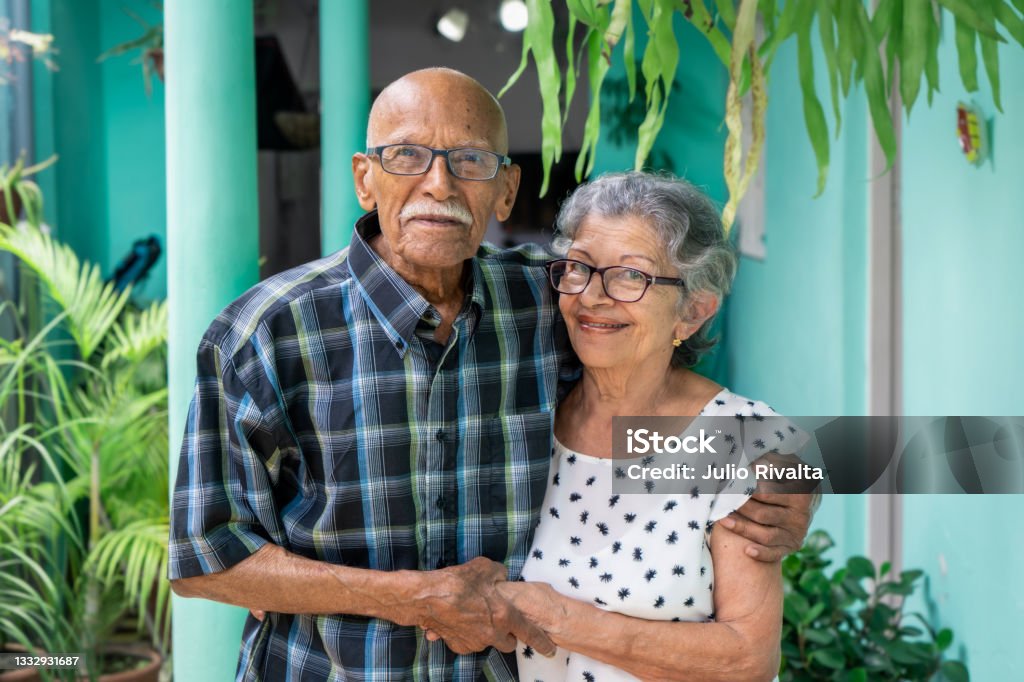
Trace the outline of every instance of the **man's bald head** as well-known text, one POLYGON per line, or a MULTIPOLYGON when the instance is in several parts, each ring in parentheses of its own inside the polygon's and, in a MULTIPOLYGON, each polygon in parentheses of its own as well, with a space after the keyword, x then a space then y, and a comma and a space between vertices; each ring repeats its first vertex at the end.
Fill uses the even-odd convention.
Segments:
MULTIPOLYGON (((504 154, 508 152, 508 140, 506 119, 502 108, 495 97, 477 81, 464 73, 449 68, 435 67, 411 72, 389 84, 377 97, 371 109, 367 129, 367 147, 400 141, 392 139, 382 139, 386 135, 391 134, 396 120, 401 120, 407 112, 421 111, 427 101, 442 102, 451 107, 463 107, 477 123, 478 131, 465 131, 471 133, 483 132, 482 136, 491 142, 494 151, 504 154)), ((415 140, 400 140, 407 142, 418 142, 415 140)))

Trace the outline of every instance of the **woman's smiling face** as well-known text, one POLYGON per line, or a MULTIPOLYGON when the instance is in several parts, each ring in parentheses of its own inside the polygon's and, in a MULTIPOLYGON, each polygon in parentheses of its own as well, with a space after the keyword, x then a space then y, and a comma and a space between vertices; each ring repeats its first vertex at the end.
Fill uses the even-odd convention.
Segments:
MULTIPOLYGON (((685 338, 696 328, 680 319, 678 306, 680 291, 676 286, 651 285, 639 301, 624 303, 608 297, 603 287, 600 275, 595 274, 581 294, 560 294, 559 303, 574 348, 582 363, 589 368, 626 368, 643 363, 656 363, 668 368, 673 350, 673 338, 685 338)), ((566 256, 594 267, 627 266, 655 276, 679 277, 668 264, 665 247, 654 230, 636 216, 607 217, 592 214, 582 220, 566 256)))

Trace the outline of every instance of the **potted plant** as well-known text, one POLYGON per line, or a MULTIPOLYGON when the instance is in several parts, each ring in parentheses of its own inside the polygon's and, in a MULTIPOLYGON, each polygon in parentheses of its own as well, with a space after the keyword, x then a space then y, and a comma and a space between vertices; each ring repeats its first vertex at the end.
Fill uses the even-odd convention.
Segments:
POLYGON ((825 531, 816 531, 810 535, 802 549, 784 559, 782 563, 785 593, 780 681, 829 680, 852 682, 943 679, 952 682, 969 681, 969 674, 962 662, 945 658, 955 636, 949 628, 935 629, 919 613, 904 614, 905 601, 915 590, 924 576, 921 570, 907 570, 894 577, 888 561, 877 568, 869 559, 857 555, 829 574, 824 570, 833 563, 822 555, 835 544, 825 531))
MULTIPOLYGON (((0 560, 17 567, 19 580, 0 584, 18 617, 0 618, 0 639, 40 651, 85 653, 85 672, 95 679, 114 656, 115 630, 129 620, 159 654, 149 654, 150 678, 155 680, 160 658, 168 649, 170 606, 166 574, 168 522, 168 482, 165 367, 166 305, 157 303, 142 311, 130 306, 130 289, 120 291, 102 280, 98 266, 81 262, 71 249, 50 237, 41 227, 41 196, 22 179, 15 190, 25 198, 26 222, 17 228, 0 224, 0 251, 15 254, 25 276, 20 306, 5 300, 0 312, 15 316, 22 328, 21 339, 3 343, 0 359, 0 402, 6 417, 0 424, 0 443, 7 445, 0 466, 0 510, 0 536, 18 536, 20 544, 6 545, 0 560), (29 588, 40 584, 45 600, 31 600, 29 588)), ((74 671, 53 671, 49 674, 74 676, 74 671)))

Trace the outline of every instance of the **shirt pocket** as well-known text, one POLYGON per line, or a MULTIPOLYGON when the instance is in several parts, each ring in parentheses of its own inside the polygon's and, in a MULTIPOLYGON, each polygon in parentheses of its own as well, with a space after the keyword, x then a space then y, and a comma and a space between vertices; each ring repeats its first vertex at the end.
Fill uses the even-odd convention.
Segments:
POLYGON ((527 539, 537 519, 537 512, 543 501, 551 458, 553 414, 550 410, 504 415, 489 420, 481 460, 486 472, 482 479, 486 486, 481 495, 482 512, 497 543, 507 543, 507 553, 513 554, 518 548, 525 552, 527 539))

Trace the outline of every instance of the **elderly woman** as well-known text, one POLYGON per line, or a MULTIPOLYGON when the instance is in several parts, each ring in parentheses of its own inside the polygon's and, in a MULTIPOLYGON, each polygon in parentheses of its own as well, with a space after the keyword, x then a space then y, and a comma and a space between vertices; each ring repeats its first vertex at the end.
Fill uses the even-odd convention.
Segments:
POLYGON ((778 668, 782 596, 780 564, 759 562, 746 555, 740 537, 716 522, 743 504, 749 494, 613 494, 612 418, 618 416, 761 416, 773 414, 768 405, 742 398, 688 369, 713 343, 707 329, 733 279, 737 262, 714 205, 689 183, 675 178, 633 172, 608 175, 579 188, 561 207, 555 246, 565 256, 548 264, 550 277, 575 350, 584 366, 581 380, 559 406, 555 422, 555 447, 542 517, 520 582, 501 586, 506 597, 549 632, 559 651, 549 659, 520 644, 517 654, 521 680, 616 680, 641 678, 701 680, 771 680, 778 668))

